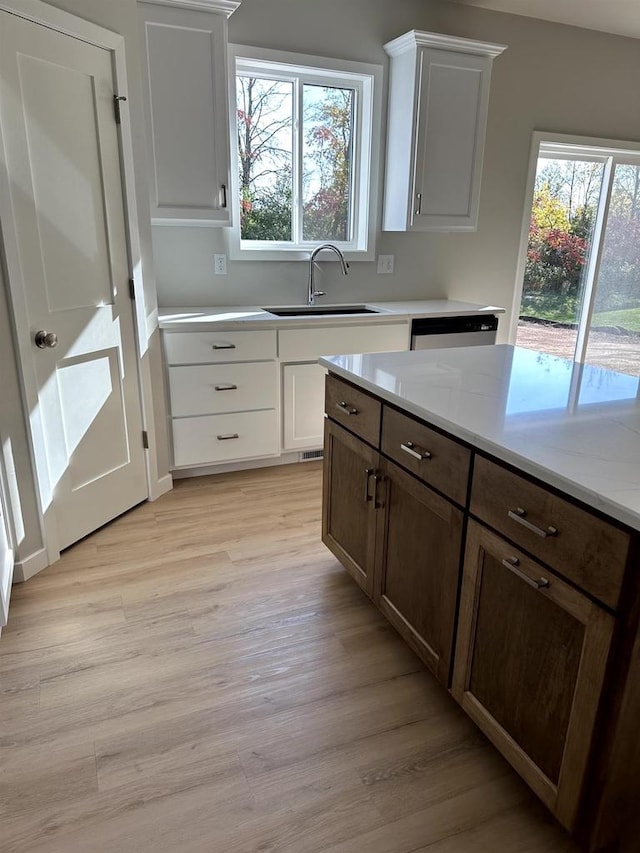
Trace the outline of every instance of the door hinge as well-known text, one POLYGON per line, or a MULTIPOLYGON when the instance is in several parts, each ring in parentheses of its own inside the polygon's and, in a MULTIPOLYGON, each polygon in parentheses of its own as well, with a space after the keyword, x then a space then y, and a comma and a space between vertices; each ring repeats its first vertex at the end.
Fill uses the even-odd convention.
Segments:
POLYGON ((143 448, 148 450, 149 446, 148 432, 144 429, 142 432, 142 436, 143 448))
POLYGON ((129 279, 129 295, 132 300, 136 299, 135 298, 135 286, 134 279, 129 279))
POLYGON ((121 125, 121 118, 120 101, 126 101, 127 97, 114 94, 113 98, 114 102, 114 112, 115 120, 116 124, 121 125))

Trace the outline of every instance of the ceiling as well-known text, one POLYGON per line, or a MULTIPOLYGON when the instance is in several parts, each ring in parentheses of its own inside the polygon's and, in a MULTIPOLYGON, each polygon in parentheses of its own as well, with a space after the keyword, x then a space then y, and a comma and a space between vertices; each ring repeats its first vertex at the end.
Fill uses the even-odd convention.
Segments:
POLYGON ((640 0, 454 0, 454 2, 515 14, 636 38, 640 38, 640 0))

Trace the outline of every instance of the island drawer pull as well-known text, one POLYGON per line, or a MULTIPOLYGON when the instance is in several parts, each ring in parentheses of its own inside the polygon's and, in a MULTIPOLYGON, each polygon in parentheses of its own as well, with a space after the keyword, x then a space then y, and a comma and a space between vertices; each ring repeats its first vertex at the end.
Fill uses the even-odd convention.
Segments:
POLYGON ((214 386, 215 391, 223 391, 238 390, 238 386, 235 384, 223 384, 219 385, 214 386))
POLYGON ((537 580, 530 577, 524 572, 517 568, 519 564, 519 559, 514 556, 502 560, 502 565, 504 566, 533 588, 538 589, 548 588, 550 585, 550 581, 546 578, 542 577, 537 580))
POLYGON ((236 345, 232 343, 224 343, 220 344, 213 344, 212 347, 213 350, 227 350, 236 349, 236 345))
POLYGON ((225 434, 217 435, 217 440, 222 441, 228 440, 239 439, 239 434, 237 433, 233 433, 231 434, 225 434))
POLYGON ((554 526, 548 526, 546 530, 545 530, 533 524, 526 519, 526 510, 518 506, 516 509, 508 511, 508 517, 542 538, 547 538, 557 535, 558 531, 554 526))
POLYGON ((358 409, 348 404, 344 401, 336 402, 336 407, 348 415, 358 415, 358 409))
POLYGON ((432 458, 432 454, 428 451, 418 447, 411 441, 408 441, 400 445, 401 449, 402 450, 413 457, 421 461, 432 458))

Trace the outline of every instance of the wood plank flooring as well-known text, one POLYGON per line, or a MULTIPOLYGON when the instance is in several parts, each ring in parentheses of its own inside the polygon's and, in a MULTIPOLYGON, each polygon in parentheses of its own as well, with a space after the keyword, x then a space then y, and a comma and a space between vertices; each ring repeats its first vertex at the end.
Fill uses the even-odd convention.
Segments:
POLYGON ((59 562, 25 584, 14 587, 9 622, 0 639, 0 850, 4 853, 309 853, 574 853, 574 845, 390 627, 320 542, 321 465, 312 463, 178 481, 172 494, 137 508, 67 551, 59 562))

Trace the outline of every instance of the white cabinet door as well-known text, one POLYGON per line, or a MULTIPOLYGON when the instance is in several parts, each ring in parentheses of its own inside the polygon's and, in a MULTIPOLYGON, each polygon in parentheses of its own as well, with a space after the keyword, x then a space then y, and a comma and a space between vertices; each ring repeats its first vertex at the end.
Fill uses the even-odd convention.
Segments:
POLYGON ((143 62, 147 84, 147 122, 150 147, 150 185, 152 221, 157 224, 231 224, 228 190, 230 174, 229 128, 226 45, 227 39, 227 13, 191 10, 139 3, 143 38, 143 62))
POLYGON ((384 46, 391 57, 387 154, 383 229, 391 231, 471 231, 477 228, 481 177, 492 61, 505 47, 457 38, 413 31, 384 46))
POLYGON ((324 414, 324 390, 326 370, 317 363, 289 364, 283 366, 283 422, 284 426, 283 447, 284 451, 294 451, 318 448, 323 446, 324 414))

